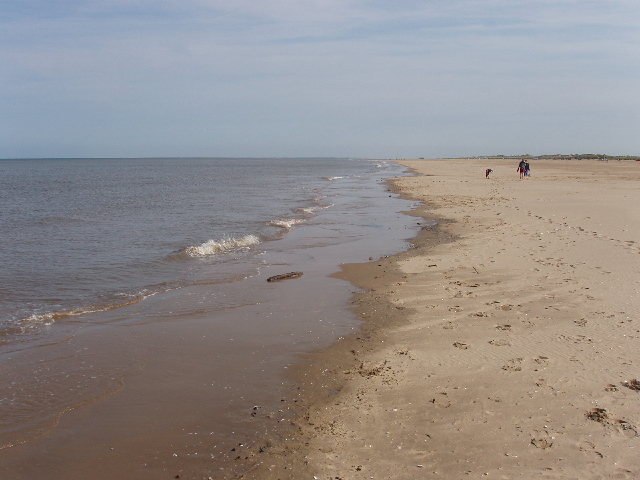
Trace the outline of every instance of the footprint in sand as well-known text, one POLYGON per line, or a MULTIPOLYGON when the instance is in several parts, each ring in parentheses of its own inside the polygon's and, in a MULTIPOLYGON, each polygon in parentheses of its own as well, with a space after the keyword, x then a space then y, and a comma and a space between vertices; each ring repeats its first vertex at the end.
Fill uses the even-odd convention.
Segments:
POLYGON ((549 438, 540 438, 538 439, 534 438, 531 440, 531 444, 537 448, 544 449, 549 448, 553 445, 553 441, 549 438))
POLYGON ((434 404, 436 407, 445 409, 450 407, 452 404, 451 402, 445 399, 446 400, 442 400, 434 398, 429 401, 434 404))
POLYGON ((548 365, 549 363, 548 357, 542 356, 538 356, 533 358, 534 362, 540 365, 548 365))
POLYGON ((622 419, 618 419, 611 423, 613 427, 615 427, 618 432, 628 437, 632 438, 640 436, 639 428, 622 419))
POLYGON ((592 421, 595 421, 599 423, 607 423, 609 420, 609 415, 605 408, 593 408, 585 414, 586 418, 592 421))
POLYGON ((636 379, 632 379, 634 380, 626 381, 622 382, 622 385, 630 389, 635 391, 640 392, 640 381, 636 379))
POLYGON ((596 445, 591 442, 586 442, 584 443, 588 446, 587 447, 581 446, 579 448, 580 451, 585 452, 592 452, 600 458, 604 458, 604 455, 600 452, 596 450, 595 451, 596 445))
POLYGON ((588 420, 594 421, 600 423, 604 426, 615 429, 619 433, 631 438, 640 436, 638 427, 622 419, 617 419, 613 420, 607 410, 603 408, 591 408, 585 415, 588 420))
POLYGON ((521 365, 519 364, 525 360, 522 358, 516 358, 508 361, 509 363, 506 364, 502 366, 502 370, 514 372, 515 371, 522 371, 521 365))
POLYGON ((563 335, 559 335, 557 339, 576 344, 585 343, 592 343, 593 339, 590 338, 583 335, 571 336, 563 335))

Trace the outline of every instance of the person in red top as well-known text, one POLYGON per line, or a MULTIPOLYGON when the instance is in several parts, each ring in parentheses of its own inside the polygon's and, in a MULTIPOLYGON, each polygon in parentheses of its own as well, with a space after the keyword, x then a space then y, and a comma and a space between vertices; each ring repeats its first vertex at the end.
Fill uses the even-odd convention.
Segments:
POLYGON ((519 164, 517 171, 519 171, 520 175, 520 179, 524 178, 526 169, 526 163, 523 159, 519 164))
POLYGON ((491 169, 486 169, 485 174, 486 178, 489 178, 491 173, 494 171, 491 169))

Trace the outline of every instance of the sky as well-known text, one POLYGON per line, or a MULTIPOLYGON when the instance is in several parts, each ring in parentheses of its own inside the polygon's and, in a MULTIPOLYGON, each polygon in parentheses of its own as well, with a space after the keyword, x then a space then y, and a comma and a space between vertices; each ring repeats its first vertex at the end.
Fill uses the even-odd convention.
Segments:
POLYGON ((400 158, 571 153, 602 153, 612 155, 640 155, 640 0, 9 0, 0 0, 0 158, 67 157, 319 157, 400 158))

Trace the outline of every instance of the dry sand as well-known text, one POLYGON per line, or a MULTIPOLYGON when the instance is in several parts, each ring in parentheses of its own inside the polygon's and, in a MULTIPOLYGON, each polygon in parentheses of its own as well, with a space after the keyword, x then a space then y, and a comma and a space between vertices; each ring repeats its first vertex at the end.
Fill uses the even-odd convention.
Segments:
POLYGON ((512 479, 640 479, 640 394, 633 380, 640 379, 640 213, 640 162, 532 161, 532 177, 519 180, 515 161, 456 160, 403 160, 417 175, 393 180, 393 189, 424 204, 413 213, 424 228, 408 252, 363 265, 346 265, 341 274, 363 288, 353 305, 364 321, 361 332, 309 357, 307 364, 298 374, 300 415, 293 420, 286 439, 265 442, 242 454, 253 467, 240 478, 348 480, 354 479, 485 478, 512 479), (485 167, 495 170, 489 180, 484 177, 485 167), (426 220, 435 218, 440 222, 434 227, 426 220))

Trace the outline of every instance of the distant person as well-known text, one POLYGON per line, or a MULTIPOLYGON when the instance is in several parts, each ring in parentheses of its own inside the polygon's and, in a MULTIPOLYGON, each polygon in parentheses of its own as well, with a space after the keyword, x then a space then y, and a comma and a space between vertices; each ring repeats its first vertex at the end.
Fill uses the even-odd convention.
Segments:
POLYGON ((526 168, 527 163, 523 160, 519 163, 517 170, 518 171, 520 175, 520 179, 524 178, 525 174, 526 168))
POLYGON ((525 162, 525 171, 524 176, 528 177, 530 174, 530 166, 528 162, 525 162))
POLYGON ((485 173, 485 177, 488 178, 490 178, 490 174, 494 171, 491 169, 486 169, 485 173))

